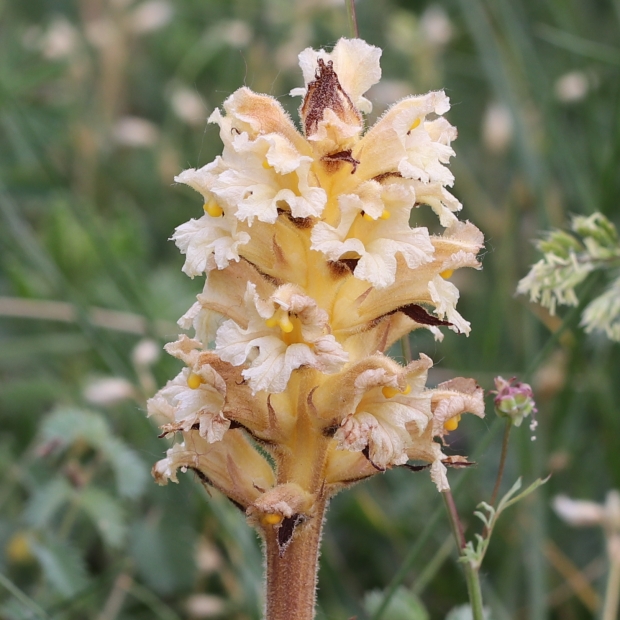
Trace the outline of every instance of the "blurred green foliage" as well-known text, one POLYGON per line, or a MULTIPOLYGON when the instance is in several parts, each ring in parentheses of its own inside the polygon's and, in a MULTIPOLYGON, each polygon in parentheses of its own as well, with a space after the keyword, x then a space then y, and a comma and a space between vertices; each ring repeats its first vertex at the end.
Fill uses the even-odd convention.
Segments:
MULTIPOLYGON (((145 416, 145 398, 175 373, 176 361, 149 353, 149 339, 159 347, 178 333, 174 321, 189 307, 202 284, 181 275, 182 258, 168 240, 174 228, 201 210, 196 194, 172 183, 175 173, 210 162, 221 149, 216 129, 206 125, 207 115, 241 84, 278 97, 294 116, 297 103, 285 95, 301 82, 295 55, 308 45, 328 47, 347 32, 344 7, 328 0, 177 0, 34 0, 0 3, 0 419, 0 619, 98 620, 207 618, 252 619, 260 617, 261 565, 259 544, 240 513, 215 492, 209 497, 191 474, 162 489, 150 482, 148 470, 168 446, 145 416)), ((549 341, 562 322, 514 295, 516 284, 538 257, 530 241, 549 226, 565 227, 570 213, 589 214, 598 209, 618 225, 620 138, 620 4, 617 0, 438 0, 430 2, 358 0, 360 36, 383 49, 383 83, 369 92, 375 119, 391 102, 413 92, 445 87, 454 104, 448 119, 458 127, 455 193, 465 205, 463 215, 481 228, 487 240, 483 271, 460 275, 461 313, 473 323, 469 340, 448 332, 442 345, 417 334, 410 344, 435 358, 434 382, 460 374, 474 377, 488 390, 496 373, 534 382, 540 423, 534 443, 526 426, 514 432, 505 484, 551 472, 552 480, 499 521, 483 569, 483 589, 494 618, 578 620, 593 617, 600 601, 605 565, 602 536, 596 531, 572 531, 550 512, 550 497, 560 492, 597 501, 620 482, 620 350, 604 338, 586 336, 575 326, 579 314, 567 312, 561 337, 549 341), (577 590, 569 575, 579 574, 587 585, 577 590)), ((441 618, 466 599, 465 586, 443 514, 418 538, 442 503, 426 475, 394 470, 339 497, 332 504, 323 543, 318 619, 369 617, 406 556, 412 560, 385 618, 441 618)), ((495 427, 491 413, 486 422, 467 419, 451 438, 459 453, 477 454, 478 469, 451 477, 468 476, 455 494, 463 520, 475 532, 474 506, 491 495, 501 442, 497 433, 478 449, 495 427)))

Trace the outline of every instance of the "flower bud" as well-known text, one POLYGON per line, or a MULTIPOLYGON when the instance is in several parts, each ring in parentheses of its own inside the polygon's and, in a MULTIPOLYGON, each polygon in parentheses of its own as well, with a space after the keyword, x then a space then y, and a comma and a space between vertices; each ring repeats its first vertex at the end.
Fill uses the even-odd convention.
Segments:
POLYGON ((521 425, 523 419, 531 414, 537 412, 533 396, 533 392, 529 384, 516 382, 516 376, 508 381, 499 376, 495 378, 495 385, 497 390, 493 392, 497 395, 494 400, 495 410, 498 416, 511 419, 513 425, 517 427, 521 425))

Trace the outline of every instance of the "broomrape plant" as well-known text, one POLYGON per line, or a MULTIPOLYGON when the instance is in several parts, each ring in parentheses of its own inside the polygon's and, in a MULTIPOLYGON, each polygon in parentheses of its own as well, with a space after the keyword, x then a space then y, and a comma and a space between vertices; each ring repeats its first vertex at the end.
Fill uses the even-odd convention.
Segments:
POLYGON ((205 483, 231 498, 263 538, 267 576, 265 616, 271 620, 313 618, 318 550, 324 513, 330 498, 348 486, 411 460, 425 463, 439 492, 449 488, 445 467, 465 464, 465 457, 443 455, 442 445, 465 411, 483 417, 483 392, 472 379, 456 378, 429 390, 425 385, 432 362, 424 353, 403 367, 384 353, 396 341, 418 328, 428 329, 441 341, 440 325, 466 335, 471 327, 455 308, 460 293, 448 279, 455 269, 480 266, 476 257, 484 239, 475 225, 456 219, 461 205, 446 189, 454 180, 446 164, 454 153, 450 145, 457 132, 443 116, 450 106, 443 91, 407 98, 395 104, 366 132, 363 115, 372 109, 364 93, 380 79, 380 50, 358 39, 340 39, 331 53, 306 48, 299 56, 305 84, 290 93, 301 98, 301 133, 276 99, 240 87, 208 119, 219 126, 224 153, 203 168, 185 170, 175 179, 202 194, 204 214, 178 227, 172 237, 186 258, 183 271, 191 277, 206 275, 204 290, 178 324, 195 332, 193 339, 185 335, 164 347, 186 367, 149 401, 148 412, 163 421, 162 434, 183 436, 152 469, 157 483, 177 482, 177 471, 190 469, 205 483), (444 233, 431 235, 427 228, 409 226, 412 209, 430 208, 436 213, 444 233))

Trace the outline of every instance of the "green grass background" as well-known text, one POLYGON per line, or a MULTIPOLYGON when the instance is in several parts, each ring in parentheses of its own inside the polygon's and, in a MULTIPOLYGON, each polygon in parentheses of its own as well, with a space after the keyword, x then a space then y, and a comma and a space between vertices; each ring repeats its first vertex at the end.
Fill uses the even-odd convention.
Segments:
MULTIPOLYGON (((169 20, 149 32, 139 32, 141 5, 130 0, 2 0, 0 8, 0 500, 0 619, 119 620, 202 618, 254 619, 260 617, 261 563, 258 541, 239 513, 215 492, 209 497, 192 475, 181 476, 180 485, 155 486, 147 472, 167 447, 145 416, 144 398, 178 371, 176 362, 163 356, 148 368, 136 364, 132 352, 143 337, 161 344, 176 337, 175 320, 190 306, 202 283, 181 274, 182 258, 169 239, 174 227, 201 212, 197 194, 172 182, 181 169, 205 165, 221 151, 216 128, 206 125, 207 115, 241 84, 277 96, 294 115, 298 102, 286 94, 302 81, 294 58, 305 46, 328 47, 348 32, 344 6, 334 0, 175 0, 169 20), (106 406, 89 404, 83 390, 96 378, 123 378, 135 386, 135 398, 106 406), (120 120, 129 116, 148 121, 146 144, 131 147, 114 138, 120 120), (189 92, 199 111, 190 122, 180 117, 173 104, 179 92, 189 92), (203 594, 215 615, 191 613, 203 594), (131 314, 127 315, 92 315, 93 307, 131 314)), ((504 486, 552 472, 550 482, 502 517, 482 570, 483 592, 496 620, 574 620, 596 617, 607 570, 602 532, 570 529, 552 513, 550 501, 558 492, 601 502, 609 488, 620 488, 620 354, 618 345, 580 332, 574 311, 552 318, 513 293, 537 255, 530 241, 551 226, 565 226, 570 214, 601 211, 618 224, 620 185, 620 6, 619 0, 440 0, 436 2, 358 0, 360 36, 383 49, 383 87, 370 92, 377 117, 391 99, 444 87, 453 102, 449 118, 458 128, 455 193, 464 204, 463 216, 485 233, 484 270, 459 276, 461 313, 473 323, 469 339, 449 332, 441 345, 419 334, 411 337, 413 352, 424 351, 436 361, 432 382, 459 375, 472 376, 488 391, 496 374, 531 380, 537 392, 539 424, 534 443, 526 423, 513 434, 504 486), (494 148, 483 130, 491 105, 500 105, 512 127, 512 135, 494 148), (559 80, 574 71, 583 92, 568 102, 559 80), (444 24, 438 38, 428 34, 431 24, 444 24)), ((444 618, 453 606, 466 603, 466 591, 440 498, 426 474, 392 471, 335 498, 330 509, 321 562, 318 619, 368 618, 373 602, 401 568, 405 589, 384 618, 444 618), (419 597, 428 612, 414 611, 413 594, 419 597)), ((480 527, 472 512, 477 502, 489 499, 499 460, 500 433, 490 405, 487 419, 466 419, 451 437, 458 452, 477 455, 475 471, 450 473, 453 484, 466 475, 455 496, 470 538, 480 527)))

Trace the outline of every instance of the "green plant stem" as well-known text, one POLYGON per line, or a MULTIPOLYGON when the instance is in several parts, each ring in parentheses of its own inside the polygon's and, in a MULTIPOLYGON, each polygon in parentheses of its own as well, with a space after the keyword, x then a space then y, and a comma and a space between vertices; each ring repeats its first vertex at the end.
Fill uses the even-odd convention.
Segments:
POLYGON ((512 420, 510 418, 506 419, 503 437, 500 461, 496 480, 490 502, 490 506, 495 506, 497 498, 500 488, 505 466, 508 449, 510 433, 512 426, 512 420))
POLYGON ((434 578, 445 561, 450 556, 454 543, 452 536, 447 536, 433 557, 420 572, 411 589, 413 593, 419 596, 423 593, 427 586, 434 578))
POLYGON ((620 561, 614 561, 612 558, 611 562, 606 586, 605 597, 602 611, 601 620, 616 620, 618 616, 618 611, 620 604, 620 561))
POLYGON ((409 338, 409 334, 401 338, 402 353, 406 363, 412 362, 412 355, 411 344, 409 338))
POLYGON ((29 617, 33 617, 33 615, 40 620, 49 620, 50 616, 33 600, 15 585, 12 581, 7 578, 4 574, 0 573, 0 585, 2 586, 27 609, 31 612, 29 617))
MULTIPOLYGON (((397 589, 404 580, 433 531, 441 515, 442 510, 441 505, 438 505, 431 515, 415 543, 409 550, 402 562, 398 570, 386 588, 384 596, 381 604, 371 617, 371 620, 381 620, 381 619, 397 589)), ((490 428, 486 435, 479 443, 474 454, 474 460, 480 457, 486 450, 501 427, 501 422, 500 418, 496 418, 490 428)), ((461 472, 459 477, 453 485, 454 493, 456 494, 471 474, 471 468, 461 472)))
POLYGON ((355 6, 355 0, 345 0, 349 26, 350 36, 353 38, 359 38, 359 31, 357 21, 355 6))
MULTIPOLYGON (((473 620, 484 620, 483 603, 478 570, 469 562, 464 560, 463 564, 470 603, 472 611, 473 620)), ((452 494, 449 490, 441 492, 449 519, 452 531, 459 550, 459 554, 462 559, 463 553, 466 543, 461 522, 456 507, 452 494)))

